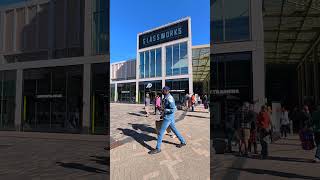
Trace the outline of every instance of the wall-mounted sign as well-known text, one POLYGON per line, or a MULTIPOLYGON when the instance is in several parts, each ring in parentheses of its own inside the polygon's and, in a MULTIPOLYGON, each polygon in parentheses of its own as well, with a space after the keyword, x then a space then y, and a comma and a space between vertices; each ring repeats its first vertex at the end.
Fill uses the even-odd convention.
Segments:
POLYGON ((53 95, 47 94, 49 95, 36 95, 36 98, 42 99, 45 98, 61 98, 64 96, 61 94, 51 94, 53 95))
POLYGON ((239 94, 240 93, 238 89, 225 89, 221 90, 212 90, 210 91, 212 95, 213 94, 219 95, 224 94, 239 94))
POLYGON ((122 94, 126 94, 130 93, 130 91, 121 91, 122 94))
POLYGON ((185 20, 178 23, 168 26, 162 28, 143 34, 139 35, 139 49, 141 49, 156 45, 163 43, 188 37, 188 20, 185 20))
POLYGON ((151 88, 152 87, 152 83, 148 83, 146 87, 147 88, 151 88))
POLYGON ((185 90, 170 90, 170 92, 185 92, 185 90))

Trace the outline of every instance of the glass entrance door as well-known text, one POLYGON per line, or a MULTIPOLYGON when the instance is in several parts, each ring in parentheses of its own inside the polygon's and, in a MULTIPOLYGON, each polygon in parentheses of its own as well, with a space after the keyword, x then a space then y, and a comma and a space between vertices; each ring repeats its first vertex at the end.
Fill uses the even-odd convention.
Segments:
POLYGON ((57 132, 80 132, 81 128, 82 96, 82 66, 68 66, 66 67, 45 68, 39 69, 30 69, 24 71, 23 104, 23 127, 25 131, 34 131, 57 132))

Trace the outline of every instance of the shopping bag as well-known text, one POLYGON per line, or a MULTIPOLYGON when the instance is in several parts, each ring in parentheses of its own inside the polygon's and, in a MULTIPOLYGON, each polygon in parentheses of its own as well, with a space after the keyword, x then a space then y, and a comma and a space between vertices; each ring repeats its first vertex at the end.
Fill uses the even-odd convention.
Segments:
MULTIPOLYGON (((163 121, 164 120, 158 120, 160 121, 155 121, 156 129, 156 133, 158 134, 161 128, 163 121)), ((170 126, 166 129, 167 133, 169 133, 171 132, 170 126)))

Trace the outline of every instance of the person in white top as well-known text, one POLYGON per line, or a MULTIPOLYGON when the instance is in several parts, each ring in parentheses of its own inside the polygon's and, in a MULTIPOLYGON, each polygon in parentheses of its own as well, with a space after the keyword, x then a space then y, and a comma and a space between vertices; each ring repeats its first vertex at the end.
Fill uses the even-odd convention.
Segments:
POLYGON ((288 112, 283 106, 280 118, 281 130, 281 137, 285 137, 286 139, 287 135, 287 134, 289 130, 290 121, 288 116, 288 112))

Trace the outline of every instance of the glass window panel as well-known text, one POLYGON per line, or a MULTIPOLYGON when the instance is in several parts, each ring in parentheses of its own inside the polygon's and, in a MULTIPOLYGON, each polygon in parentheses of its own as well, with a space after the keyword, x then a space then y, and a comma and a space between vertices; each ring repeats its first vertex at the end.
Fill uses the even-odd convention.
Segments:
POLYGON ((179 57, 179 44, 175 44, 174 46, 173 44, 173 68, 172 66, 173 71, 173 75, 178 75, 180 74, 180 70, 179 57))
POLYGON ((185 43, 181 43, 180 46, 180 62, 181 70, 181 74, 188 74, 188 53, 187 42, 183 42, 185 43))
POLYGON ((144 78, 144 52, 140 52, 140 78, 144 78))
POLYGON ((242 40, 248 40, 249 38, 249 0, 240 0, 236 1, 232 0, 224 0, 224 4, 225 22, 225 40, 227 41, 242 40))
POLYGON ((150 77, 155 77, 155 63, 156 65, 155 60, 155 50, 151 50, 150 53, 150 77))
POLYGON ((161 56, 161 48, 157 48, 159 49, 156 49, 156 76, 159 77, 162 75, 162 71, 161 73, 162 69, 161 56))
POLYGON ((166 76, 171 76, 172 74, 172 46, 167 46, 166 49, 166 76))
POLYGON ((213 20, 212 24, 213 30, 212 32, 213 42, 222 42, 224 40, 223 35, 223 0, 213 0, 213 12, 212 10, 213 16, 213 20))
POLYGON ((150 77, 149 74, 150 72, 149 71, 150 67, 149 69, 150 65, 150 58, 149 51, 146 51, 145 54, 145 78, 149 78, 150 77))

